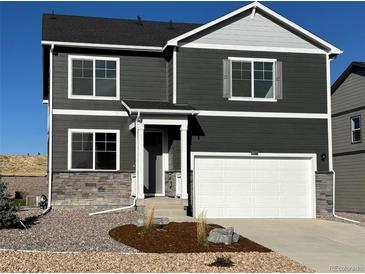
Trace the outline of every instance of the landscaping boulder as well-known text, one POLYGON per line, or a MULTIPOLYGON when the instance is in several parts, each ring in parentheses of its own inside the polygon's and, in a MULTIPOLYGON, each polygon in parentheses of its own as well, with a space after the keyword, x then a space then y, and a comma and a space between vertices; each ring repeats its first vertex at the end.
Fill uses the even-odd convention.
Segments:
POLYGON ((208 239, 209 242, 218 243, 223 243, 227 245, 238 242, 239 240, 239 235, 235 233, 233 227, 229 227, 227 228, 216 228, 210 231, 208 239))

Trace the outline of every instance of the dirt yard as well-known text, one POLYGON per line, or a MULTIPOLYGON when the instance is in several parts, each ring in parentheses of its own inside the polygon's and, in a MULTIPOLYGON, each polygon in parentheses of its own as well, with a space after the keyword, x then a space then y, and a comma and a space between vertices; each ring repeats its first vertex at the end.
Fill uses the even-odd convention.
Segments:
POLYGON ((140 272, 144 273, 149 272, 162 272, 166 273, 173 272, 254 272, 313 272, 312 270, 290 259, 275 252, 263 253, 256 252, 242 253, 207 253, 151 254, 142 253, 132 254, 97 252, 65 253, 35 252, 5 251, 0 252, 0 272, 108 272, 140 272), (222 255, 230 256, 234 265, 230 267, 226 267, 208 266, 215 261, 216 257, 222 255))
POLYGON ((47 176, 47 156, 41 155, 0 155, 0 176, 47 176))
MULTIPOLYGON (((214 243, 210 243, 206 245, 199 245, 196 238, 197 232, 197 227, 196 223, 190 222, 184 222, 180 223, 172 222, 166 225, 156 226, 153 231, 146 235, 143 232, 142 228, 132 224, 125 225, 113 228, 109 233, 112 238, 124 244, 135 248, 143 252, 152 253, 174 253, 215 252, 270 252, 271 250, 252 241, 241 236, 239 242, 229 245, 214 243)), ((222 226, 212 224, 207 224, 207 233, 214 228, 222 226)))

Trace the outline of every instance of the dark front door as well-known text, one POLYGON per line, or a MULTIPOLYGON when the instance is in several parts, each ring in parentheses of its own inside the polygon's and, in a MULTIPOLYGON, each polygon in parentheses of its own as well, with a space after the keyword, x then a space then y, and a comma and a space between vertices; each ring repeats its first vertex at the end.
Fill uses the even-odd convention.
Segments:
POLYGON ((163 169, 162 164, 163 163, 162 158, 162 139, 163 137, 162 132, 155 132, 151 131, 151 132, 146 131, 144 137, 144 193, 152 195, 157 194, 162 194, 162 173, 163 169))

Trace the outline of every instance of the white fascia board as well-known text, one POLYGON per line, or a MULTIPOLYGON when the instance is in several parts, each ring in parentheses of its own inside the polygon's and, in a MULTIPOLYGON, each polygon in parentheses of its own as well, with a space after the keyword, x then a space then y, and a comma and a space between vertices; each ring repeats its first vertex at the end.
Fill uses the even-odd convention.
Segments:
POLYGON ((199 113, 199 111, 193 110, 182 110, 164 109, 131 109, 131 112, 136 113, 141 112, 139 113, 162 114, 188 114, 195 115, 199 113))
POLYGON ((42 100, 42 104, 48 104, 50 102, 47 100, 42 100))
POLYGON ((131 110, 129 106, 122 100, 121 103, 127 110, 129 113, 130 115, 132 111, 131 110))
POLYGON ((177 46, 178 42, 190 36, 200 32, 208 28, 226 20, 236 15, 248 10, 252 8, 258 8, 272 16, 283 23, 298 31, 302 33, 311 39, 315 41, 329 49, 329 54, 341 54, 342 52, 341 50, 310 32, 301 27, 289 20, 270 9, 258 2, 254 2, 223 16, 218 18, 210 22, 188 32, 168 41, 166 45, 177 46))
POLYGON ((180 47, 185 48, 191 48, 208 49, 229 50, 246 51, 269 52, 275 52, 296 53, 319 54, 326 54, 325 50, 319 49, 313 49, 299 48, 271 47, 249 46, 232 45, 212 44, 198 43, 190 42, 192 43, 187 43, 180 46, 180 47))
POLYGON ((265 118, 287 118, 308 119, 327 119, 328 117, 327 113, 292 113, 270 112, 253 112, 231 111, 214 111, 200 110, 198 114, 198 116, 207 116, 230 117, 242 117, 265 118))
POLYGON ((76 115, 95 116, 120 116, 124 117, 128 116, 128 113, 125 111, 114 111, 94 110, 82 110, 62 109, 53 109, 52 114, 57 115, 76 115))
POLYGON ((50 41, 42 40, 42 45, 50 45, 54 44, 56 46, 64 46, 75 47, 92 48, 113 49, 126 50, 147 51, 152 51, 161 52, 163 51, 163 47, 148 46, 125 45, 109 44, 87 43, 70 42, 58 41, 50 41))

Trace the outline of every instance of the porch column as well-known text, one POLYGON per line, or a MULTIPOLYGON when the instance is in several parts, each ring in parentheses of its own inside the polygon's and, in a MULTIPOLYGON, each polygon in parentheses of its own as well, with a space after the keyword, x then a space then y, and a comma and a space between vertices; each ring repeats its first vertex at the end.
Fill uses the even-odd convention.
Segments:
POLYGON ((137 174, 137 194, 136 194, 138 199, 144 199, 144 124, 137 122, 136 123, 137 152, 136 154, 137 174))
POLYGON ((180 143, 181 145, 181 194, 181 199, 188 199, 187 186, 187 124, 182 124, 180 129, 181 133, 180 143))

